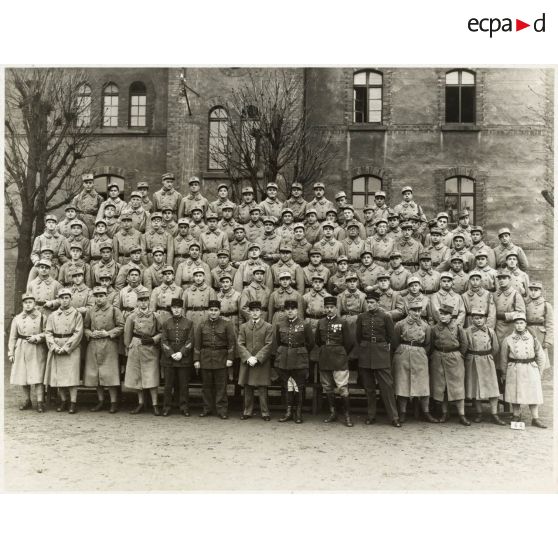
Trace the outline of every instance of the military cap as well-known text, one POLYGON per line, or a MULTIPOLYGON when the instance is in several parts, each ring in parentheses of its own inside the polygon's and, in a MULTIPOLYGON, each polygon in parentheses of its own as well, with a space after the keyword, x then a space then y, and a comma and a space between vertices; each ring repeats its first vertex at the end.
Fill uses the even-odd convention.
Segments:
POLYGON ((370 204, 366 204, 363 208, 363 210, 364 212, 369 211, 374 211, 375 207, 370 204))
POLYGON ((436 219, 445 218, 449 220, 449 214, 446 212, 439 212, 436 217, 436 219))
POLYGON ((259 265, 257 266, 255 266, 252 271, 253 274, 258 273, 258 272, 265 273, 265 269, 263 266, 259 265))
POLYGON ((445 271, 440 273, 440 280, 443 279, 450 279, 453 281, 454 278, 452 274, 447 271, 445 271))
POLYGON ((254 193, 254 190, 252 186, 243 186, 241 190, 242 195, 243 194, 248 193, 254 193))
POLYGON ((36 300, 34 295, 31 293, 23 293, 21 299, 22 301, 29 300, 36 300))
POLYGON ((293 225, 293 231, 297 229, 303 228, 301 229, 305 230, 305 224, 301 222, 298 222, 293 225))
POLYGON ((376 192, 375 192, 374 196, 377 197, 386 197, 386 192, 381 190, 376 192))
POLYGON ((456 254, 450 257, 450 262, 453 261, 461 261, 462 263, 464 262, 464 258, 461 256, 456 254))
POLYGON ((352 220, 348 222, 347 222, 346 226, 348 228, 346 229, 353 228, 353 227, 358 229, 359 228, 359 224, 356 220, 352 220))
POLYGON ((261 212, 261 207, 258 206, 260 205, 255 205, 249 209, 249 213, 252 213, 256 211, 261 212))
MULTIPOLYGON (((40 253, 42 254, 46 252, 51 252, 49 253, 54 254, 54 250, 51 248, 47 246, 44 247, 40 249, 40 253)), ((80 246, 81 248, 81 245, 80 246)))
POLYGON ((504 234, 510 234, 511 236, 511 232, 509 228, 507 227, 503 227, 498 230, 498 237, 499 237, 504 234))
POLYGON ((290 213, 292 215, 294 214, 292 209, 290 207, 286 207, 282 209, 282 215, 287 214, 285 213, 290 213))
POLYGON ((175 180, 175 178, 174 174, 170 172, 167 172, 163 174, 161 179, 162 181, 167 180, 175 180))
POLYGON ((488 258, 488 253, 486 250, 482 249, 475 254, 475 258, 484 257, 488 258))
POLYGON ((194 207, 190 210, 190 214, 192 214, 196 211, 197 211, 201 213, 203 213, 203 209, 199 207, 194 207))
POLYGON ((402 256, 401 252, 398 251, 394 251, 390 254, 389 258, 392 259, 397 257, 402 258, 402 256))
POLYGON ((82 181, 93 181, 94 179, 94 174, 92 173, 83 173, 81 177, 82 181))
POLYGON ((502 269, 497 272, 497 278, 504 277, 510 278, 511 276, 511 275, 509 271, 505 269, 502 269))
POLYGON ((343 191, 338 191, 335 196, 335 200, 337 200, 344 197, 346 198, 347 197, 345 192, 343 191))
POLYGON ((269 182, 266 187, 266 190, 271 188, 275 189, 279 189, 278 188, 277 184, 273 182, 269 182))
MULTIPOLYGON (((108 185, 107 190, 108 191, 114 188, 117 188, 119 192, 120 190, 120 186, 115 182, 113 182, 108 185)), ((106 205, 105 206, 106 208, 106 205)))
POLYGON ((125 210, 124 212, 123 210, 120 216, 120 221, 129 220, 130 222, 133 218, 132 217, 132 213, 129 211, 125 210))
POLYGON ((420 218, 418 214, 414 213, 408 216, 408 220, 411 221, 415 221, 419 222, 420 220, 420 218))
POLYGON ((152 221, 157 218, 161 219, 162 221, 162 213, 160 212, 155 212, 151 214, 150 219, 152 221))
POLYGON ((76 206, 72 203, 71 203, 67 205, 64 210, 65 212, 69 210, 72 210, 77 211, 77 210, 76 206))
POLYGON ((143 194, 137 190, 133 191, 132 191, 130 195, 130 199, 135 197, 138 198, 143 198, 143 194))
POLYGON ((464 209, 460 211, 458 215, 458 219, 461 219, 465 217, 468 217, 470 214, 468 210, 469 209, 464 209))
POLYGON ((401 189, 401 192, 402 194, 406 192, 407 191, 413 192, 413 190, 412 186, 408 185, 407 186, 403 186, 401 189))
POLYGON ((356 273, 353 271, 349 271, 345 276, 345 281, 356 280, 358 281, 358 277, 356 273))
POLYGON ((130 254, 136 252, 141 252, 142 250, 141 246, 136 244, 135 244, 130 247, 129 252, 130 254))
POLYGON ((189 222, 188 218, 184 217, 182 217, 178 219, 178 225, 185 225, 189 227, 190 226, 190 222, 189 222))
POLYGON ((233 232, 237 230, 241 230, 245 232, 245 228, 243 224, 237 223, 233 228, 233 232))
POLYGON ((328 228, 335 229, 335 225, 331 222, 327 221, 322 224, 322 229, 328 228))
POLYGON ((420 285, 420 279, 416 276, 410 276, 407 280, 407 284, 408 286, 412 284, 413 283, 419 283, 420 285))
POLYGON ((324 297, 324 305, 337 305, 337 298, 334 296, 328 296, 324 297))
POLYGON ((542 282, 538 281, 532 281, 529 286, 529 289, 538 289, 542 290, 543 287, 542 282))
POLYGON ((316 182, 315 184, 314 182, 313 188, 314 190, 320 188, 324 189, 325 191, 325 186, 324 184, 320 182, 316 182))
POLYGON ((483 227, 479 225, 473 225, 470 230, 471 234, 473 232, 479 232, 482 234, 484 231, 483 227))
POLYGON ((463 233, 458 231, 454 231, 452 235, 452 237, 453 239, 458 238, 463 238, 461 239, 465 240, 465 237, 463 233))
POLYGON ((405 221, 400 224, 401 229, 411 229, 413 228, 411 223, 409 222, 411 221, 405 221))
POLYGON ((105 203, 104 208, 112 207, 116 209, 116 206, 114 202, 110 199, 108 199, 105 203))
MULTIPOLYGON (((326 215, 330 213, 332 213, 336 215, 338 214, 338 212, 337 208, 333 207, 331 207, 326 210, 326 215)), ((344 206, 342 209, 344 210, 347 206, 344 206)))
POLYGON ((72 290, 69 288, 63 288, 58 291, 58 297, 66 296, 66 295, 71 297, 72 295, 72 290))
POLYGON ((107 240, 102 242, 99 244, 99 251, 101 251, 104 249, 110 249, 112 252, 113 248, 113 244, 111 240, 107 240))
POLYGON ((135 265, 130 265, 130 266, 127 271, 127 275, 128 275, 132 272, 135 271, 139 273, 141 276, 141 271, 140 267, 139 267, 135 265))
POLYGON ((390 275, 386 272, 382 272, 384 273, 380 273, 377 277, 377 281, 379 281, 383 279, 390 280, 390 275))
POLYGON ((232 282, 233 279, 231 274, 229 273, 223 273, 219 278, 219 280, 220 282, 224 280, 224 279, 228 279, 232 282))
POLYGON ((472 308, 470 312, 470 315, 473 316, 481 316, 486 317, 486 313, 483 309, 479 308, 472 308))
POLYGON ((505 258, 506 260, 511 257, 516 257, 514 258, 518 259, 518 255, 515 253, 508 253, 505 258))
POLYGON ((206 221, 213 220, 218 220, 218 215, 212 211, 210 210, 208 210, 205 215, 206 221))
POLYGON ((383 217, 381 217, 374 221, 374 225, 376 226, 381 223, 385 223, 387 226, 387 219, 383 217))
MULTIPOLYGON (((104 270, 100 272, 98 276, 99 278, 99 280, 106 279, 110 279, 112 282, 112 276, 111 272, 107 270, 104 270)), ((139 271, 139 268, 135 268, 138 269, 139 271)))
POLYGON ((482 278, 482 273, 478 270, 475 269, 470 272, 469 273, 469 278, 471 278, 474 276, 476 276, 482 278))
POLYGON ((366 291, 366 298, 367 300, 371 300, 378 301, 379 300, 381 296, 379 292, 375 289, 371 289, 366 291))
POLYGON ((166 265, 162 268, 161 273, 164 274, 170 272, 174 274, 174 269, 172 265, 166 265))
POLYGON ((316 255, 322 256, 322 251, 318 248, 315 247, 311 248, 309 252, 309 256, 316 255))
POLYGON ((189 184, 196 183, 200 183, 200 179, 196 176, 191 176, 193 177, 190 177, 188 182, 189 184))
POLYGON ((348 262, 348 257, 345 255, 341 255, 337 258, 336 262, 339 263, 344 261, 348 262))
POLYGON ((97 226, 99 224, 105 224, 106 227, 107 223, 105 219, 100 218, 95 220, 95 226, 97 226))
POLYGON ((222 205, 221 207, 222 211, 229 210, 233 210, 235 209, 235 205, 232 201, 228 200, 226 200, 222 205))
POLYGON ((454 307, 448 304, 443 303, 443 304, 440 305, 439 310, 441 312, 448 314, 452 314, 454 310, 454 307))
POLYGON ((142 286, 140 286, 137 290, 137 300, 143 300, 148 299, 150 298, 150 294, 148 289, 142 286))
POLYGON ((431 234, 434 229, 437 229, 441 235, 441 230, 437 228, 437 223, 436 219, 430 219, 428 222, 428 227, 430 228, 431 232, 431 234))
POLYGON ((297 301, 293 300, 286 300, 284 304, 284 308, 287 309, 298 309, 298 305, 297 301))
POLYGON ((45 217, 45 223, 50 220, 51 221, 58 222, 58 218, 55 215, 51 214, 47 214, 45 217))
POLYGON ((415 300, 411 302, 408 307, 411 310, 421 310, 422 312, 423 306, 421 301, 420 301, 415 300))
POLYGON ((269 215, 265 215, 262 219, 262 221, 265 225, 265 223, 270 223, 275 224, 276 222, 275 218, 273 216, 269 215))
POLYGON ((400 217, 400 216, 396 211, 391 208, 389 208, 388 211, 388 220, 391 219, 399 219, 400 217))
POLYGON ((222 249, 224 248, 220 249, 216 252, 217 257, 224 255, 228 257, 230 257, 230 253, 228 249, 222 249))
POLYGON ((373 255, 371 251, 367 249, 365 249, 360 255, 361 260, 363 256, 366 255, 371 255, 369 256, 373 257, 373 255))
POLYGON ((163 208, 161 211, 161 213, 173 213, 173 209, 169 208, 163 208))
POLYGON ((192 270, 192 274, 194 275, 198 273, 203 273, 205 276, 205 270, 203 267, 199 266, 197 267, 196 267, 192 270))
POLYGON ((525 312, 518 311, 513 313, 513 321, 516 321, 521 320, 526 321, 526 316, 525 312))
POLYGON ((294 182, 291 186, 291 190, 294 189, 298 189, 303 190, 303 188, 302 184, 298 182, 294 182))
POLYGON ((305 214, 306 216, 313 213, 313 214, 317 215, 317 211, 313 208, 308 208, 307 210, 306 208, 305 214))
POLYGON ((222 188, 224 188, 228 191, 229 190, 229 186, 225 183, 220 183, 217 187, 217 191, 218 191, 222 188))
POLYGON ((73 249, 78 249, 83 252, 83 248, 81 244, 77 242, 71 242, 69 246, 70 250, 73 249))
MULTIPOLYGON (((137 183, 136 188, 137 190, 142 189, 148 189, 149 187, 148 183, 144 181, 141 181, 137 183)), ((143 195, 142 196, 143 198, 143 195)))
POLYGON ((433 235, 441 235, 442 233, 441 229, 436 226, 433 226, 430 231, 430 234, 433 235))
POLYGON ((312 282, 317 280, 323 282, 325 282, 325 280, 323 276, 319 275, 313 275, 311 279, 312 282))
POLYGON ((279 247, 279 252, 292 252, 292 247, 290 243, 286 242, 282 243, 281 243, 279 247))
POLYGON ((182 308, 184 304, 183 300, 180 298, 172 298, 171 301, 170 306, 173 307, 178 307, 182 308))
POLYGON ((161 245, 157 245, 152 248, 152 254, 159 253, 165 253, 166 251, 165 247, 164 247, 161 245))
POLYGON ((253 250, 251 249, 258 248, 256 249, 261 250, 261 246, 257 242, 253 242, 248 246, 248 250, 253 250))
POLYGON ((106 287, 100 286, 95 286, 92 291, 94 296, 96 295, 103 294, 107 295, 107 291, 106 287))
POLYGON ((253 301, 248 302, 248 309, 250 310, 261 309, 262 307, 261 301, 257 300, 253 300, 253 301))
POLYGON ((426 250, 421 250, 419 254, 419 260, 431 260, 431 253, 426 250))
POLYGON ((287 278, 292 279, 292 276, 290 272, 288 271, 283 271, 279 273, 279 280, 284 279, 282 278, 287 278))
POLYGON ((213 299, 211 300, 209 300, 208 305, 209 308, 216 308, 220 309, 221 307, 221 303, 219 300, 213 299))

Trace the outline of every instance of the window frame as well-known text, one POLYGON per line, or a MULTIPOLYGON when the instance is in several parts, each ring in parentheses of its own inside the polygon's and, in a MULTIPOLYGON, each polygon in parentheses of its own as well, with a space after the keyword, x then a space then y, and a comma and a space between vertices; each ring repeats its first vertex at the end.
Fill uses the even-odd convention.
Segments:
POLYGON ((377 175, 371 174, 361 174, 359 175, 353 176, 351 183, 351 205, 357 210, 362 210, 367 205, 371 204, 374 198, 376 192, 382 190, 383 186, 383 178, 377 175), (354 201, 355 194, 354 189, 354 181, 360 178, 364 178, 364 192, 357 192, 355 196, 364 196, 364 203, 362 207, 356 207, 354 201), (372 190, 370 187, 370 178, 374 179, 379 181, 379 188, 374 187, 372 190))
POLYGON ((472 198, 472 209, 473 219, 471 219, 471 224, 476 225, 478 220, 477 207, 477 199, 478 195, 477 186, 477 180, 469 176, 461 175, 452 175, 454 176, 449 176, 444 179, 444 211, 450 215, 449 225, 458 225, 458 215, 461 210, 461 201, 462 197, 468 198, 472 198), (455 221, 451 220, 451 211, 447 206, 446 201, 448 197, 455 198, 457 201, 457 217, 455 221), (457 179, 457 193, 447 193, 447 186, 448 180, 457 179), (472 182, 473 190, 472 188, 472 193, 462 193, 462 181, 465 180, 472 182))
POLYGON ((353 124, 370 124, 383 125, 384 121, 384 74, 378 70, 366 69, 353 72, 353 104, 353 124), (370 120, 370 90, 380 90, 380 111, 380 120, 370 120), (365 99, 364 97, 365 106, 362 112, 365 118, 361 121, 357 121, 356 116, 356 94, 357 90, 365 90, 365 99), (365 85, 355 84, 356 75, 365 74, 365 85), (382 83, 378 84, 370 84, 370 75, 378 75, 382 83))
POLYGON ((226 162, 220 163, 216 161, 212 154, 212 139, 216 138, 219 143, 224 136, 224 143, 225 149, 228 144, 228 129, 229 115, 227 109, 221 105, 216 105, 209 110, 208 115, 208 150, 207 167, 209 171, 214 171, 216 172, 225 170, 226 166, 226 162), (225 123, 225 133, 222 137, 220 133, 221 123, 225 123), (212 135, 212 124, 217 124, 217 135, 212 135), (211 115, 219 111, 223 111, 225 116, 215 117, 211 115))
POLYGON ((111 81, 107 83, 103 86, 102 93, 102 115, 101 128, 117 128, 119 124, 119 117, 120 101, 119 97, 120 93, 120 90, 116 83, 111 81), (116 107, 116 116, 112 115, 108 116, 110 124, 106 124, 105 119, 107 118, 105 112, 108 107, 112 108, 116 107), (110 105, 106 105, 107 98, 116 99, 116 104, 111 103, 110 105), (117 92, 111 91, 109 95, 105 92, 110 88, 115 88, 117 92), (115 118, 116 124, 111 124, 115 118))
POLYGON ((444 92, 445 106, 444 123, 451 125, 458 125, 462 124, 467 125, 473 125, 477 123, 477 101, 476 97, 477 91, 477 73, 471 70, 459 68, 447 71, 444 75, 444 92), (448 120, 448 89, 458 89, 458 121, 452 121, 448 120), (462 101, 463 88, 468 88, 472 89, 472 121, 463 121, 462 110, 463 99, 462 101), (447 82, 448 76, 453 73, 458 73, 458 84, 448 84, 447 82), (463 73, 472 75, 473 79, 473 84, 462 84, 463 73))
POLYGON ((128 124, 129 128, 143 128, 147 127, 147 89, 144 83, 140 81, 136 81, 131 84, 129 89, 128 124), (143 107, 144 111, 144 115, 140 115, 138 109, 138 114, 134 115, 132 114, 135 107, 139 108, 143 107), (132 119, 134 118, 138 119, 143 118, 143 123, 132 124, 132 119), (135 98, 139 99, 143 97, 143 103, 134 104, 133 99, 135 98))
POLYGON ((81 128, 89 128, 91 125, 92 103, 92 89, 88 82, 83 82, 80 86, 78 90, 76 102, 76 108, 77 112, 76 119, 76 127, 81 128), (84 105, 84 99, 87 99, 84 105))

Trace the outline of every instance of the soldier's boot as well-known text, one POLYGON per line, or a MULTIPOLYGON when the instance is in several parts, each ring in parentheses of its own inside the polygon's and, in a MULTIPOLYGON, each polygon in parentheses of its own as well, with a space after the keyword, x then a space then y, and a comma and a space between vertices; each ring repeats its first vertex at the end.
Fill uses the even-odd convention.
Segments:
POLYGON ((74 402, 70 402, 69 408, 68 411, 69 414, 75 414, 77 411, 76 403, 74 402))
POLYGON ((464 414, 462 416, 461 413, 458 417, 460 424, 462 424, 464 426, 470 426, 471 424, 471 423, 464 414))
POLYGON ((38 402, 37 407, 37 412, 42 413, 45 411, 45 407, 44 402, 40 401, 42 402, 38 402))
POLYGON ((295 413, 295 423, 300 425, 303 421, 302 416, 302 409, 304 398, 305 387, 303 386, 299 386, 299 391, 297 394, 297 401, 295 413))
POLYGON ((104 399, 103 401, 99 401, 95 406, 90 409, 90 412, 97 412, 101 410, 103 408, 104 404, 104 399))
POLYGON ((56 412, 63 412, 67 410, 68 406, 68 401, 61 401, 59 405, 56 409, 56 412))
POLYGON ((116 402, 111 402, 110 405, 109 413, 113 414, 118 412, 118 403, 116 402))
POLYGON ((293 416, 292 412, 293 408, 293 392, 291 391, 287 391, 287 406, 285 415, 278 420, 278 422, 284 422, 292 420, 293 416))
POLYGON ((545 429, 548 427, 543 423, 541 422, 539 418, 533 418, 531 422, 531 425, 539 428, 545 429))
POLYGON ((19 410, 24 411, 22 410, 27 410, 32 408, 32 403, 30 399, 27 399, 24 403, 19 406, 19 410))
POLYGON ((337 415, 336 417, 335 400, 335 395, 332 393, 327 393, 326 395, 328 403, 329 409, 330 414, 323 420, 324 423, 328 423, 336 421, 337 415))
POLYGON ((444 421, 437 419, 434 417, 432 415, 429 411, 424 411, 423 414, 423 419, 427 422, 434 423, 445 422, 445 419, 444 421))
POLYGON ((353 425, 350 414, 350 401, 349 396, 345 396, 344 398, 343 396, 344 412, 344 422, 347 427, 352 427, 353 425))

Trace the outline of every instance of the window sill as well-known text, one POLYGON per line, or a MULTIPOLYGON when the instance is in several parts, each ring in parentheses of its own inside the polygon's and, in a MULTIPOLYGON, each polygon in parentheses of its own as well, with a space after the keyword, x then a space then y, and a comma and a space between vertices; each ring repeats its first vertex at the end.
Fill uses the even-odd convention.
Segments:
POLYGON ((94 131, 95 134, 106 135, 121 135, 125 134, 128 135, 132 134, 139 135, 146 135, 151 132, 150 128, 146 127, 107 127, 103 128, 99 128, 94 131))
POLYGON ((383 124, 379 123, 354 123, 349 125, 349 131, 375 131, 384 132, 387 130, 387 126, 383 124))
POLYGON ((206 179, 228 179, 228 177, 227 173, 223 171, 214 170, 210 170, 203 173, 203 178, 206 179))
POLYGON ((452 123, 450 124, 443 124, 441 127, 442 131, 446 131, 471 132, 475 132, 480 131, 480 127, 478 124, 468 123, 452 123))

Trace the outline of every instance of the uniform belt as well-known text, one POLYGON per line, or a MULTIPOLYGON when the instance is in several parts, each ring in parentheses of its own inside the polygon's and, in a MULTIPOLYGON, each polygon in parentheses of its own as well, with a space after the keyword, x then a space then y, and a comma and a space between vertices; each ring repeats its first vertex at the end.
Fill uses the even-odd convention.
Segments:
POLYGON ((145 251, 146 253, 147 254, 153 253, 152 252, 152 250, 148 248, 147 247, 145 251))
POLYGON ((349 316, 358 315, 361 313, 358 311, 345 311, 347 312, 343 312, 343 316, 347 315, 349 316))
POLYGON ((321 313, 310 313, 308 312, 304 314, 306 318, 315 319, 319 319, 323 317, 325 315, 321 313))
POLYGON ((204 249, 203 253, 205 254, 210 253, 217 253, 218 250, 216 249, 204 249))
POLYGON ((185 309, 187 310, 196 311, 201 311, 208 310, 209 307, 207 306, 189 306, 185 309))
POLYGON ((284 346, 290 348, 302 348, 306 346, 303 344, 286 344, 282 343, 279 345, 284 346))
POLYGON ((327 346, 338 346, 343 347, 345 346, 341 343, 335 343, 326 341, 325 344, 327 346))
POLYGON ((123 306, 123 310, 126 311, 130 311, 130 312, 135 310, 136 309, 135 307, 123 306))
POLYGON ((423 342, 415 341, 401 341, 401 344, 404 345, 412 346, 417 347, 425 347, 425 345, 423 342))
POLYGON ((439 348, 435 346, 435 350, 442 353, 449 353, 457 351, 459 351, 460 347, 459 346, 447 348, 439 348))
POLYGON ((323 258, 322 261, 322 263, 336 263, 336 259, 334 258, 323 258))
POLYGON ((234 311, 232 312, 222 312, 221 311, 220 316, 227 317, 234 316, 238 316, 238 312, 234 312, 234 311))
POLYGON ((36 301, 36 305, 39 306, 44 306, 46 303, 46 301, 36 301))
POLYGON ((508 362, 515 363, 531 363, 536 362, 536 358, 520 359, 509 358, 508 361, 508 362))
POLYGON ((423 294, 427 295, 429 294, 433 294, 439 291, 433 290, 426 290, 422 292, 424 293, 423 294))
POLYGON ((251 283, 251 281, 243 281, 243 286, 249 286, 251 283))
POLYGON ((505 314, 506 313, 497 313, 496 316, 497 319, 504 320, 506 319, 505 314))
POLYGON ((163 310, 169 312, 170 312, 170 306, 165 306, 157 305, 156 308, 156 310, 163 310))
POLYGON ((101 256, 100 255, 92 256, 94 255, 90 256, 90 259, 96 261, 100 260, 101 258, 101 256))
POLYGON ((22 339, 26 340, 31 336, 26 336, 20 335, 18 332, 17 337, 17 339, 22 339))
POLYGON ((182 286, 188 286, 192 284, 192 281, 182 281, 182 286))
POLYGON ((348 262, 349 264, 360 263, 360 259, 358 258, 356 259, 348 259, 348 262))
POLYGON ((401 263, 403 264, 401 265, 406 266, 418 266, 418 262, 416 261, 405 261, 401 263))
POLYGON ((53 337, 58 338, 68 338, 72 337, 73 333, 65 334, 55 334, 54 332, 53 337))
POLYGON ((527 324, 527 325, 531 326, 540 325, 544 325, 544 320, 540 320, 542 321, 535 321, 537 322, 532 321, 528 321, 527 324))
POLYGON ((468 355, 483 356, 490 355, 492 354, 492 350, 484 350, 478 351, 472 350, 468 350, 466 354, 468 355))
POLYGON ((227 349, 227 351, 229 347, 225 346, 204 346, 201 348, 208 349, 219 350, 223 350, 227 349))
POLYGON ((95 210, 85 210, 80 213, 90 215, 96 216, 98 212, 95 210))
MULTIPOLYGON (((467 317, 468 316, 470 316, 473 314, 470 312, 466 312, 467 317)), ((487 313, 483 313, 485 314, 481 314, 486 317, 487 315, 487 313)))

